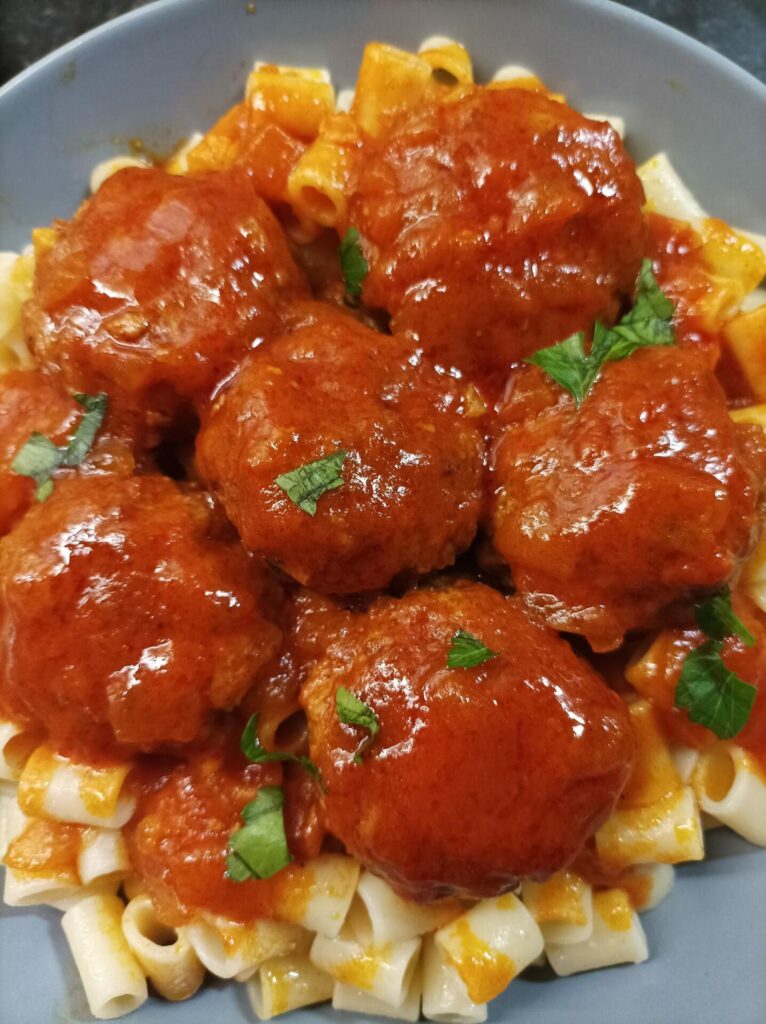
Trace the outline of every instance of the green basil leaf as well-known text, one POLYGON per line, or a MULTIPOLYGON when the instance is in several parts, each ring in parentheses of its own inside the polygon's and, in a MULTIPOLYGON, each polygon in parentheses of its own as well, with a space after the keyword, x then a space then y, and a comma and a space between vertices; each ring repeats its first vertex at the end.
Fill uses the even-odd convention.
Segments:
POLYGON ((64 452, 48 438, 36 432, 31 434, 12 462, 11 468, 14 473, 30 477, 36 483, 36 499, 41 502, 46 500, 53 491, 52 473, 63 463, 64 452))
POLYGON ((352 300, 357 301, 361 293, 362 283, 369 270, 369 265, 362 251, 359 232, 357 228, 350 226, 341 242, 339 249, 340 262, 344 280, 346 295, 352 300))
POLYGON ((342 468, 348 452, 340 448, 335 453, 313 462, 304 465, 277 477, 274 481, 279 488, 286 492, 291 501, 309 515, 314 516, 317 509, 317 501, 322 495, 343 485, 342 468))
POLYGON ((269 786, 261 788, 255 800, 243 807, 242 815, 245 825, 230 836, 231 853, 227 859, 227 876, 235 881, 243 881, 249 877, 259 879, 271 877, 293 860, 288 848, 284 824, 282 787, 269 786))
POLYGON ((108 409, 108 396, 102 392, 94 396, 79 394, 74 395, 75 400, 84 408, 85 412, 68 444, 63 458, 62 465, 68 467, 73 467, 79 465, 89 452, 100 429, 108 409))
POLYGON ((745 626, 733 610, 731 602, 731 595, 729 587, 725 586, 717 593, 699 603, 695 606, 695 617, 698 625, 707 636, 714 640, 722 640, 731 636, 737 636, 747 647, 752 647, 756 641, 754 636, 745 626))
POLYGON ((472 634, 464 630, 458 630, 452 638, 447 657, 447 668, 473 668, 497 657, 497 653, 491 650, 472 634))
POLYGON ((261 745, 257 735, 259 716, 255 714, 249 718, 242 735, 240 745, 242 752, 251 762, 258 763, 289 762, 298 763, 310 774, 317 779, 321 778, 319 769, 308 757, 295 755, 287 752, 269 751, 261 745))
POLYGON ((339 719, 343 724, 358 726, 368 730, 369 734, 355 755, 354 762, 358 764, 362 763, 363 754, 371 744, 380 729, 379 721, 374 711, 346 688, 341 685, 336 692, 336 712, 339 719))
POLYGON ((574 334, 560 343, 539 350, 525 361, 539 366, 562 387, 573 395, 576 405, 580 406, 598 377, 605 363, 625 359, 641 348, 676 344, 671 320, 674 310, 673 303, 662 292, 653 273, 651 260, 643 261, 638 277, 634 306, 613 328, 607 328, 599 322, 595 323, 590 353, 585 355, 584 333, 574 334))
POLYGON ((721 658, 722 641, 710 639, 689 653, 684 661, 675 692, 675 705, 686 711, 690 720, 711 730, 721 739, 731 739, 739 733, 747 723, 756 697, 756 689, 727 668, 721 658))

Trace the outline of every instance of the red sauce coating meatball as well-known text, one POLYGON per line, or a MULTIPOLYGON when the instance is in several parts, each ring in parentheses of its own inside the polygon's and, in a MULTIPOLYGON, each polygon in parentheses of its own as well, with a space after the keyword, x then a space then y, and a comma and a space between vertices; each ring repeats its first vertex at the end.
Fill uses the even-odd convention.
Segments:
POLYGON ((326 825, 362 863, 387 879, 401 894, 427 901, 452 893, 480 898, 504 892, 521 876, 544 875, 564 867, 610 812, 629 773, 634 742, 625 705, 565 642, 529 619, 520 603, 480 584, 465 583, 434 590, 412 591, 401 599, 383 598, 336 639, 310 676, 302 695, 310 723, 311 751, 327 786, 324 804, 326 825), (337 687, 346 686, 377 715, 380 730, 359 765, 353 758, 367 732, 339 721, 335 704, 337 687), (481 639, 497 656, 475 668, 447 669, 447 657, 453 635, 462 629, 481 639))
POLYGON ((359 228, 371 267, 363 286, 364 302, 390 311, 394 330, 407 332, 438 361, 501 386, 512 362, 533 350, 591 326, 595 317, 614 317, 622 295, 631 291, 644 249, 643 190, 632 163, 614 130, 607 123, 590 121, 572 109, 541 94, 519 89, 491 90, 477 88, 460 99, 427 106, 392 123, 380 137, 365 139, 351 186, 346 224, 359 228))
POLYGON ((215 490, 248 548, 272 561, 299 582, 323 593, 351 593, 384 587, 397 575, 407 571, 424 572, 447 565, 472 541, 478 516, 484 445, 475 423, 462 412, 462 389, 412 353, 399 338, 380 335, 330 307, 321 319, 269 344, 246 361, 233 383, 216 402, 197 439, 199 472, 215 490), (301 509, 275 482, 275 478, 341 450, 348 452, 342 469, 343 485, 319 496, 314 516, 301 509))
MULTIPOLYGON (((679 744, 695 747, 704 747, 716 741, 717 737, 708 729, 690 721, 685 710, 675 706, 675 692, 685 657, 707 639, 697 627, 665 629, 654 639, 648 649, 630 665, 625 675, 641 696, 651 699, 653 708, 660 716, 668 735, 679 744)), ((736 591, 732 596, 732 605, 736 614, 755 638, 755 645, 748 647, 738 636, 729 637, 724 641, 721 656, 726 667, 758 690, 747 724, 733 741, 756 756, 766 772, 766 615, 744 594, 736 591)))
POLYGON ((45 727, 61 751, 97 758, 110 751, 126 752, 193 740, 211 709, 235 706, 279 644, 280 632, 266 615, 273 585, 264 571, 240 546, 228 525, 213 510, 207 498, 161 477, 110 478, 105 476, 60 480, 48 501, 31 509, 15 530, 0 542, 0 634, 4 653, 0 669, 0 708, 13 719, 45 727))
POLYGON ((73 391, 107 391, 115 409, 143 418, 149 426, 167 420, 180 405, 205 398, 248 350, 279 329, 279 305, 282 299, 304 294, 305 284, 293 261, 281 228, 245 173, 237 170, 195 178, 172 175, 158 169, 128 169, 111 176, 70 222, 57 224, 55 243, 37 259, 34 297, 27 311, 27 326, 35 351, 50 371, 58 372, 73 391))
POLYGON ((82 412, 74 400, 60 393, 38 370, 12 372, 3 376, 0 382, 0 535, 7 533, 34 500, 35 486, 31 478, 12 472, 11 465, 33 432, 41 433, 57 444, 65 444, 82 412))
POLYGON ((493 454, 491 522, 495 546, 511 567, 515 584, 527 606, 557 629, 582 634, 596 651, 615 648, 628 630, 651 627, 669 605, 727 581, 751 546, 757 526, 757 501, 764 470, 764 451, 759 429, 733 424, 706 353, 695 349, 662 348, 640 351, 624 361, 609 364, 578 411, 570 394, 536 368, 520 370, 499 413, 501 432, 493 454))
MULTIPOLYGON (((232 723, 218 729, 209 741, 196 745, 184 762, 168 770, 162 766, 142 773, 144 789, 136 813, 125 830, 132 867, 153 898, 164 921, 178 924, 200 908, 239 922, 275 916, 275 907, 290 899, 296 885, 291 865, 267 879, 238 883, 226 877, 226 863, 231 833, 242 826, 241 812, 245 805, 256 798, 262 786, 280 785, 284 773, 281 764, 248 764, 239 751, 239 725, 232 723)), ((299 858, 307 804, 301 805, 301 790, 285 784, 285 826, 290 852, 299 858)), ((301 894, 294 892, 294 898, 300 902, 301 894)))

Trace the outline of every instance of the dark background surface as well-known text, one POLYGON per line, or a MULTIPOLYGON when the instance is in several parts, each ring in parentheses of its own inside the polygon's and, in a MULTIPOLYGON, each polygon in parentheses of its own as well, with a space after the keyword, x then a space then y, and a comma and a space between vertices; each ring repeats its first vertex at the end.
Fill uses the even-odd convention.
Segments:
MULTIPOLYGON (((70 39, 117 15, 144 5, 148 0, 0 0, 0 82, 5 81, 33 62, 70 39)), ((624 5, 644 12, 695 37, 731 59, 766 83, 766 0, 630 0, 624 5)), ((222 3, 245 3, 245 0, 218 0, 222 3)), ((423 3, 439 0, 412 0, 423 3)))

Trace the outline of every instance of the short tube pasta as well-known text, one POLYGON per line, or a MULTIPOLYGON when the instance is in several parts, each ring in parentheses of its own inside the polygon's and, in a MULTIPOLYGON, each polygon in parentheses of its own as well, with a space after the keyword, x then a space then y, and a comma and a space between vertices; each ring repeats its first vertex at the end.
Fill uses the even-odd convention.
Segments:
POLYGON ((546 943, 571 944, 584 941, 590 937, 593 927, 592 890, 590 885, 573 871, 561 871, 542 883, 526 880, 522 883, 522 898, 525 906, 539 926, 546 943))
POLYGON ((694 771, 693 783, 701 808, 754 844, 766 847, 766 779, 753 758, 738 745, 726 743, 719 743, 701 754, 694 771))
POLYGON ((522 902, 512 893, 500 897, 482 900, 467 912, 435 933, 435 941, 449 963, 454 966, 466 985, 469 996, 474 1003, 484 1003, 500 994, 514 978, 542 952, 544 944, 542 932, 522 902))
POLYGON ((365 946, 351 937, 330 939, 317 934, 311 947, 310 956, 313 963, 343 984, 370 994, 377 1000, 391 1007, 399 1007, 406 999, 417 964, 422 940, 415 938, 397 943, 365 946))
POLYGON ((435 930, 461 914, 461 906, 455 899, 434 904, 419 904, 400 898, 387 882, 365 870, 361 874, 356 892, 356 898, 364 912, 369 923, 370 941, 378 944, 403 941, 435 930))
POLYGON ((415 971, 402 1003, 395 1007, 376 998, 369 993, 340 982, 336 982, 333 990, 332 1005, 334 1009, 347 1011, 361 1015, 363 1020, 365 1016, 380 1016, 404 1021, 415 1022, 420 1019, 421 991, 419 972, 415 971))
POLYGON ((95 166, 91 172, 89 185, 91 193, 95 193, 108 178, 120 171, 127 168, 145 168, 151 166, 148 160, 128 155, 117 155, 106 159, 95 166))
POLYGON ((38 740, 34 733, 8 721, 0 721, 0 780, 11 781, 18 781, 24 766, 33 749, 37 746, 38 740))
POLYGON ((78 860, 78 871, 82 884, 86 885, 97 880, 113 879, 120 880, 127 876, 130 870, 130 864, 124 840, 119 830, 90 827, 84 830, 81 839, 78 860))
POLYGON ((704 859, 703 831, 697 802, 691 787, 685 786, 648 806, 616 810, 596 834, 596 849, 602 859, 616 866, 625 866, 656 861, 669 864, 704 859))
POLYGON ((227 979, 237 977, 243 980, 248 977, 265 961, 291 953, 304 945, 305 932, 297 925, 279 921, 261 920, 245 925, 209 915, 201 915, 198 919, 178 930, 190 944, 204 967, 217 977, 227 979))
POLYGON ((83 985, 90 1010, 94 1017, 105 1020, 112 1019, 133 1011, 145 1002, 148 992, 144 973, 129 947, 122 930, 123 903, 117 896, 96 896, 79 901, 65 913, 62 919, 62 926, 83 985))
POLYGON ((19 803, 28 815, 60 821, 116 829, 126 824, 135 810, 136 799, 122 790, 130 768, 129 763, 100 768, 77 763, 51 751, 48 747, 40 746, 31 754, 23 770, 19 782, 19 803))
POLYGON ((178 1001, 187 999, 195 993, 204 979, 205 970, 187 937, 161 923, 149 897, 140 895, 129 902, 122 915, 122 930, 128 945, 145 973, 161 996, 169 1000, 178 1001))
POLYGON ((3 857, 11 840, 22 831, 26 822, 26 817, 20 807, 18 802, 16 786, 9 783, 0 782, 0 861, 3 857))
POLYGON ((261 965, 256 974, 247 984, 248 995, 254 1012, 259 1020, 269 1020, 278 1015, 306 1006, 326 1001, 333 997, 334 980, 317 966, 304 954, 297 953, 270 960, 261 965))
POLYGON ((431 936, 427 936, 424 940, 422 959, 422 1012, 425 1019, 446 1024, 482 1024, 487 1018, 487 1003, 475 1003, 470 999, 464 982, 455 968, 446 961, 444 955, 431 936))
POLYGON ((338 935, 346 918, 359 878, 360 866, 352 857, 336 854, 322 854, 301 868, 294 869, 293 886, 303 894, 303 899, 299 901, 288 899, 284 906, 277 907, 278 917, 330 938, 338 935))
POLYGON ((545 951, 548 959, 556 974, 563 976, 628 962, 638 963, 648 959, 648 948, 645 935, 638 916, 632 908, 627 892, 621 889, 611 889, 594 894, 593 901, 594 910, 592 935, 581 943, 564 945, 546 944, 545 951))
POLYGON ((430 65, 433 73, 450 83, 464 85, 473 83, 473 73, 470 55, 464 46, 447 37, 441 36, 431 36, 423 41, 418 50, 418 55, 430 65))

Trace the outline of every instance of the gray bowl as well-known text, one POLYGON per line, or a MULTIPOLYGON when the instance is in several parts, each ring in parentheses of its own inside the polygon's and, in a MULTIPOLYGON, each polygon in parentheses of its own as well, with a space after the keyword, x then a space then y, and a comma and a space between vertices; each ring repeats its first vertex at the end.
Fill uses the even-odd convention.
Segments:
MULTIPOLYGON (((105 25, 42 61, 0 91, 0 250, 25 245, 32 227, 71 213, 83 196, 91 167, 139 136, 148 146, 167 152, 177 140, 210 123, 241 95, 247 71, 256 57, 289 64, 328 65, 338 86, 353 84, 365 40, 380 39, 411 48, 435 32, 456 37, 470 47, 480 77, 509 62, 528 64, 581 108, 624 115, 631 150, 639 160, 665 148, 706 209, 736 224, 766 233, 766 87, 728 61, 678 33, 629 10, 598 0, 313 0, 258 0, 256 14, 247 14, 245 0, 164 0, 105 25)), ((707 834, 708 860, 681 868, 673 894, 644 920, 652 955, 648 963, 554 980, 519 980, 491 1007, 490 1020, 542 1024, 762 1024, 766 1018, 766 854, 721 830, 707 834)), ((59 1024, 90 1019, 54 912, 13 910, 0 909, 0 1020, 5 1024, 59 1024)), ((187 1004, 168 1004, 152 1000, 130 1018, 138 1024, 208 1024, 217 1018, 234 1024, 252 1019, 242 986, 212 984, 187 1004)), ((325 1008, 293 1014, 293 1024, 354 1018, 325 1008)))

